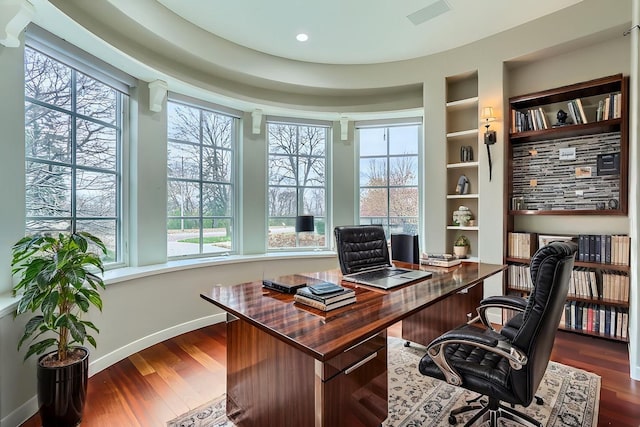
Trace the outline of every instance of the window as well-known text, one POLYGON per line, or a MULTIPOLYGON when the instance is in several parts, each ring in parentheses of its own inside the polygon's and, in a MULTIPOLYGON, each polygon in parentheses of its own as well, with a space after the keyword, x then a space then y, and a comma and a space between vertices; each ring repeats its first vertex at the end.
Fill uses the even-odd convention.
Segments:
POLYGON ((234 225, 234 150, 236 138, 237 119, 208 109, 171 101, 168 105, 168 195, 167 250, 170 257, 182 256, 227 254, 234 251, 233 229, 234 225))
POLYGON ((25 77, 26 233, 88 231, 102 239, 109 251, 105 263, 122 260, 121 247, 122 212, 121 205, 121 167, 123 112, 128 99, 124 94, 104 83, 32 48, 25 47, 25 77))
POLYGON ((419 148, 421 125, 403 125, 390 127, 366 127, 358 128, 359 144, 359 208, 360 224, 382 224, 388 237, 391 233, 412 233, 418 233, 419 206, 418 175, 419 171, 419 148))
POLYGON ((326 223, 327 189, 327 145, 328 126, 315 126, 267 122, 268 140, 268 249, 274 249, 298 247, 326 247, 326 237, 325 233, 326 223), (314 231, 296 233, 295 228, 296 217, 300 215, 314 215, 314 231))

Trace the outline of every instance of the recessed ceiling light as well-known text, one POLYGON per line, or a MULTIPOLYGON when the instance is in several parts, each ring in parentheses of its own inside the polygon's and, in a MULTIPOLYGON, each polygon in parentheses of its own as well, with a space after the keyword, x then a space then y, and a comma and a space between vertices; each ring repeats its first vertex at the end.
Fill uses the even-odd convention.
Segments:
POLYGON ((304 42, 308 40, 308 35, 304 33, 299 33, 301 34, 297 34, 296 39, 301 42, 304 42))

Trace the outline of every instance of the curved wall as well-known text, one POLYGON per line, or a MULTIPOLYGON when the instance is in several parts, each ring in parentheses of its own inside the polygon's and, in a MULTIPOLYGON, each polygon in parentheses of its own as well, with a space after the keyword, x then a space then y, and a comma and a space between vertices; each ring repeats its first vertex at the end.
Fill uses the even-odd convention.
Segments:
MULTIPOLYGON (((142 80, 133 99, 140 116, 136 158, 140 175, 155 174, 152 179, 133 180, 138 198, 130 202, 144 209, 131 214, 134 265, 163 264, 167 258, 157 246, 165 232, 162 166, 148 162, 153 159, 161 164, 163 145, 158 143, 166 129, 164 113, 150 113, 145 102, 146 82, 161 79, 168 80, 170 90, 248 111, 261 107, 268 114, 315 116, 335 120, 346 111, 353 118, 381 117, 391 111, 408 109, 424 113, 425 169, 424 184, 425 216, 422 226, 426 250, 442 251, 447 214, 444 205, 446 176, 445 127, 445 78, 477 70, 480 102, 500 110, 510 95, 597 77, 610 69, 628 74, 627 41, 619 36, 627 27, 631 1, 621 0, 617 9, 597 0, 587 0, 559 13, 453 51, 414 60, 367 66, 337 66, 300 63, 253 52, 233 53, 221 49, 199 59, 197 53, 181 54, 179 39, 161 41, 144 29, 138 29, 134 40, 119 31, 131 24, 115 5, 121 6, 126 0, 94 3, 81 0, 32 0, 40 12, 34 22, 142 80), (54 9, 60 7, 86 28, 54 9), (93 15, 84 9, 97 7, 93 15)), ((105 293, 105 312, 90 314, 101 330, 97 348, 92 354, 92 372, 172 335, 224 319, 222 312, 197 297, 214 283, 233 284, 270 275, 335 268, 334 255, 292 259, 265 256, 247 258, 244 263, 213 263, 204 267, 179 270, 163 270, 162 274, 144 275, 111 282, 105 293)), ((24 139, 22 51, 0 47, 0 90, 5 101, 1 107, 0 128, 9 143, 0 146, 1 199, 14 201, 3 209, 3 221, 0 225, 0 259, 9 260, 10 246, 22 234, 24 215, 24 139)), ((14 350, 25 319, 12 320, 8 261, 0 263, 0 366, 0 425, 17 425, 36 411, 34 360, 22 363, 22 355, 14 350)), ((265 134, 253 135, 245 112, 243 147, 243 254, 263 254, 266 231, 264 190, 256 182, 265 177, 265 134)), ((334 226, 356 221, 357 179, 353 172, 356 159, 352 127, 347 142, 339 139, 339 123, 334 123, 332 199, 334 226)), ((483 236, 502 235, 502 214, 504 171, 504 153, 496 149, 494 182, 481 181, 482 202, 479 214, 483 236)), ((502 243, 486 240, 481 250, 485 261, 502 262, 502 243)), ((499 132, 497 147, 504 147, 505 118, 499 118, 495 125, 499 132)), ((485 293, 500 293, 500 283, 487 283, 485 293)), ((487 176, 486 165, 482 161, 480 175, 487 176)), ((206 39, 197 42, 207 48, 206 39)))

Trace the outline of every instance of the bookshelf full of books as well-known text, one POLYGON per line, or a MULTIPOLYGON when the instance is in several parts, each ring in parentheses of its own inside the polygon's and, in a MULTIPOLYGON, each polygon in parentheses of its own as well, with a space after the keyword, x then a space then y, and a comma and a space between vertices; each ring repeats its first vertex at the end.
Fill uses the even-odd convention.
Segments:
MULTIPOLYGON (((574 240, 578 245, 575 266, 571 276, 565 309, 559 327, 566 330, 617 340, 628 341, 628 326, 630 283, 629 276, 629 235, 595 235, 556 236, 522 232, 508 232, 508 255, 505 259, 509 266, 506 278, 506 293, 526 296, 532 291, 532 284, 529 263, 531 257, 539 247, 555 240, 574 240)), ((507 317, 513 314, 505 312, 507 317)))
MULTIPOLYGON (((620 73, 572 84, 509 97, 509 110, 504 114, 510 120, 506 158, 507 167, 504 212, 504 261, 509 267, 504 277, 504 293, 526 296, 531 292, 530 260, 536 249, 554 240, 572 240, 579 246, 566 303, 566 309, 559 327, 569 331, 628 342, 627 326, 630 301, 630 279, 628 223, 629 129, 629 78, 620 73), (545 234, 545 230, 562 230, 563 235, 545 234)), ((513 315, 505 311, 503 318, 513 315)))

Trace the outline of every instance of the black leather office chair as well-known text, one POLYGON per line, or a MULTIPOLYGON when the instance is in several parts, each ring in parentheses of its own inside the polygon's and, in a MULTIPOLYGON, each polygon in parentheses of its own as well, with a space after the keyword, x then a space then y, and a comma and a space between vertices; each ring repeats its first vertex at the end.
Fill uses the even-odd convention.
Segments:
POLYGON ((358 225, 356 226, 343 226, 335 227, 334 234, 336 241, 336 248, 341 269, 343 274, 347 274, 354 273, 367 268, 372 265, 379 265, 382 263, 389 263, 389 253, 385 233, 383 227, 379 225, 358 225))
POLYGON ((481 408, 465 425, 470 426, 480 419, 484 422, 489 421, 491 426, 496 426, 498 417, 502 417, 527 425, 541 427, 540 422, 499 402, 529 406, 546 370, 561 315, 563 310, 577 246, 570 242, 554 242, 538 250, 532 258, 530 266, 533 289, 520 316, 519 325, 513 324, 505 330, 497 332, 490 328, 482 329, 474 325, 465 325, 444 334, 429 344, 427 354, 420 360, 419 369, 422 374, 438 378, 488 397, 488 403, 477 403, 452 411, 448 421, 452 424, 456 423, 455 415, 474 409, 481 408))
POLYGON ((415 264, 419 264, 419 248, 418 235, 414 234, 396 233, 391 233, 391 259, 415 264))

